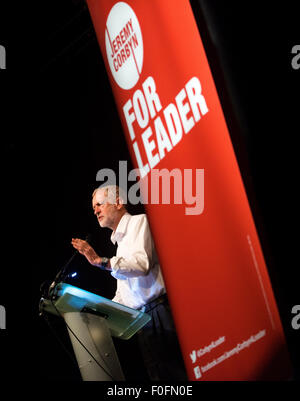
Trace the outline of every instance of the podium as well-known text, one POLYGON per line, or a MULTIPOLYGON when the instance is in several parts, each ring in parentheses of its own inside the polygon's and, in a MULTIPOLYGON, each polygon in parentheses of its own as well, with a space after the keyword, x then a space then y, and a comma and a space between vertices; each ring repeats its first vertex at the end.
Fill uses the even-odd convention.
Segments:
POLYGON ((50 299, 42 297, 40 301, 40 312, 45 312, 63 317, 67 327, 70 338, 83 381, 125 381, 123 372, 114 346, 112 337, 120 338, 125 340, 130 338, 152 318, 145 313, 125 306, 107 299, 103 297, 66 283, 58 283, 52 290, 50 299))

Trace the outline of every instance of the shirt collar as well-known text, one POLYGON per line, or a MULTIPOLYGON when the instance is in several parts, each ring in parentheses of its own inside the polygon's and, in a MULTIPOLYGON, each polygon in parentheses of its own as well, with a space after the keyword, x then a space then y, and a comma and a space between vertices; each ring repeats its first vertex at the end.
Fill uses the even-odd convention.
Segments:
POLYGON ((126 232, 129 220, 130 220, 131 216, 127 211, 122 217, 120 220, 118 225, 116 229, 111 235, 111 241, 112 241, 114 245, 115 243, 120 241, 124 236, 126 232))

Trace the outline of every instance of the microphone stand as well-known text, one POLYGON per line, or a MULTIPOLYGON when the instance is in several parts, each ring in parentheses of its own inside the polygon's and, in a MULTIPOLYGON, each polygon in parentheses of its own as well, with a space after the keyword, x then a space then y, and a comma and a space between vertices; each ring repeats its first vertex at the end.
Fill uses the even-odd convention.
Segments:
POLYGON ((66 275, 66 271, 68 267, 75 257, 79 252, 76 250, 71 257, 67 262, 57 274, 54 280, 51 284, 48 290, 48 295, 49 299, 51 295, 51 291, 59 281, 63 281, 66 275))
MULTIPOLYGON (((67 262, 57 274, 54 280, 51 284, 48 290, 48 295, 49 299, 51 295, 50 293, 51 291, 59 281, 63 281, 64 278, 65 280, 66 275, 66 271, 68 267, 75 257, 79 252, 77 249, 67 262)), ((85 239, 86 242, 90 242, 89 241, 92 235, 88 234, 85 239)))

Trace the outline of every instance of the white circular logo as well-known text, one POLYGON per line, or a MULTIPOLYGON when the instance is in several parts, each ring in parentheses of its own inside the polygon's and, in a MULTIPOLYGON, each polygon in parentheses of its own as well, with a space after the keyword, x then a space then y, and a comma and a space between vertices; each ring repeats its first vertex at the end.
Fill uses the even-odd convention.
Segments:
POLYGON ((117 2, 112 8, 108 16, 106 23, 105 35, 106 51, 108 60, 112 74, 117 84, 123 89, 127 90, 133 88, 138 81, 142 70, 143 62, 143 45, 141 29, 137 18, 132 8, 124 2, 117 2))

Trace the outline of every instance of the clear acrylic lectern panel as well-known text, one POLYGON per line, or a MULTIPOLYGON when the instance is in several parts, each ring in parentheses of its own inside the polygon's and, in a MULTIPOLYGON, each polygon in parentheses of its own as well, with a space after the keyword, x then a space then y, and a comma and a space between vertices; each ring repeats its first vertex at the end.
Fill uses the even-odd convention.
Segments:
POLYGON ((92 381, 124 380, 122 369, 111 337, 113 336, 121 339, 129 339, 149 321, 151 317, 145 313, 125 306, 107 299, 98 295, 65 283, 58 283, 51 292, 51 299, 41 298, 40 303, 40 310, 63 317, 66 323, 71 341, 81 374, 83 380, 92 381))
POLYGON ((90 312, 105 318, 112 336, 126 340, 130 338, 152 318, 149 315, 138 310, 133 309, 112 301, 99 295, 87 291, 65 283, 58 283, 53 291, 53 295, 58 298, 54 301, 55 309, 50 300, 44 299, 42 307, 46 312, 58 315, 56 309, 62 314, 68 312, 90 312))

